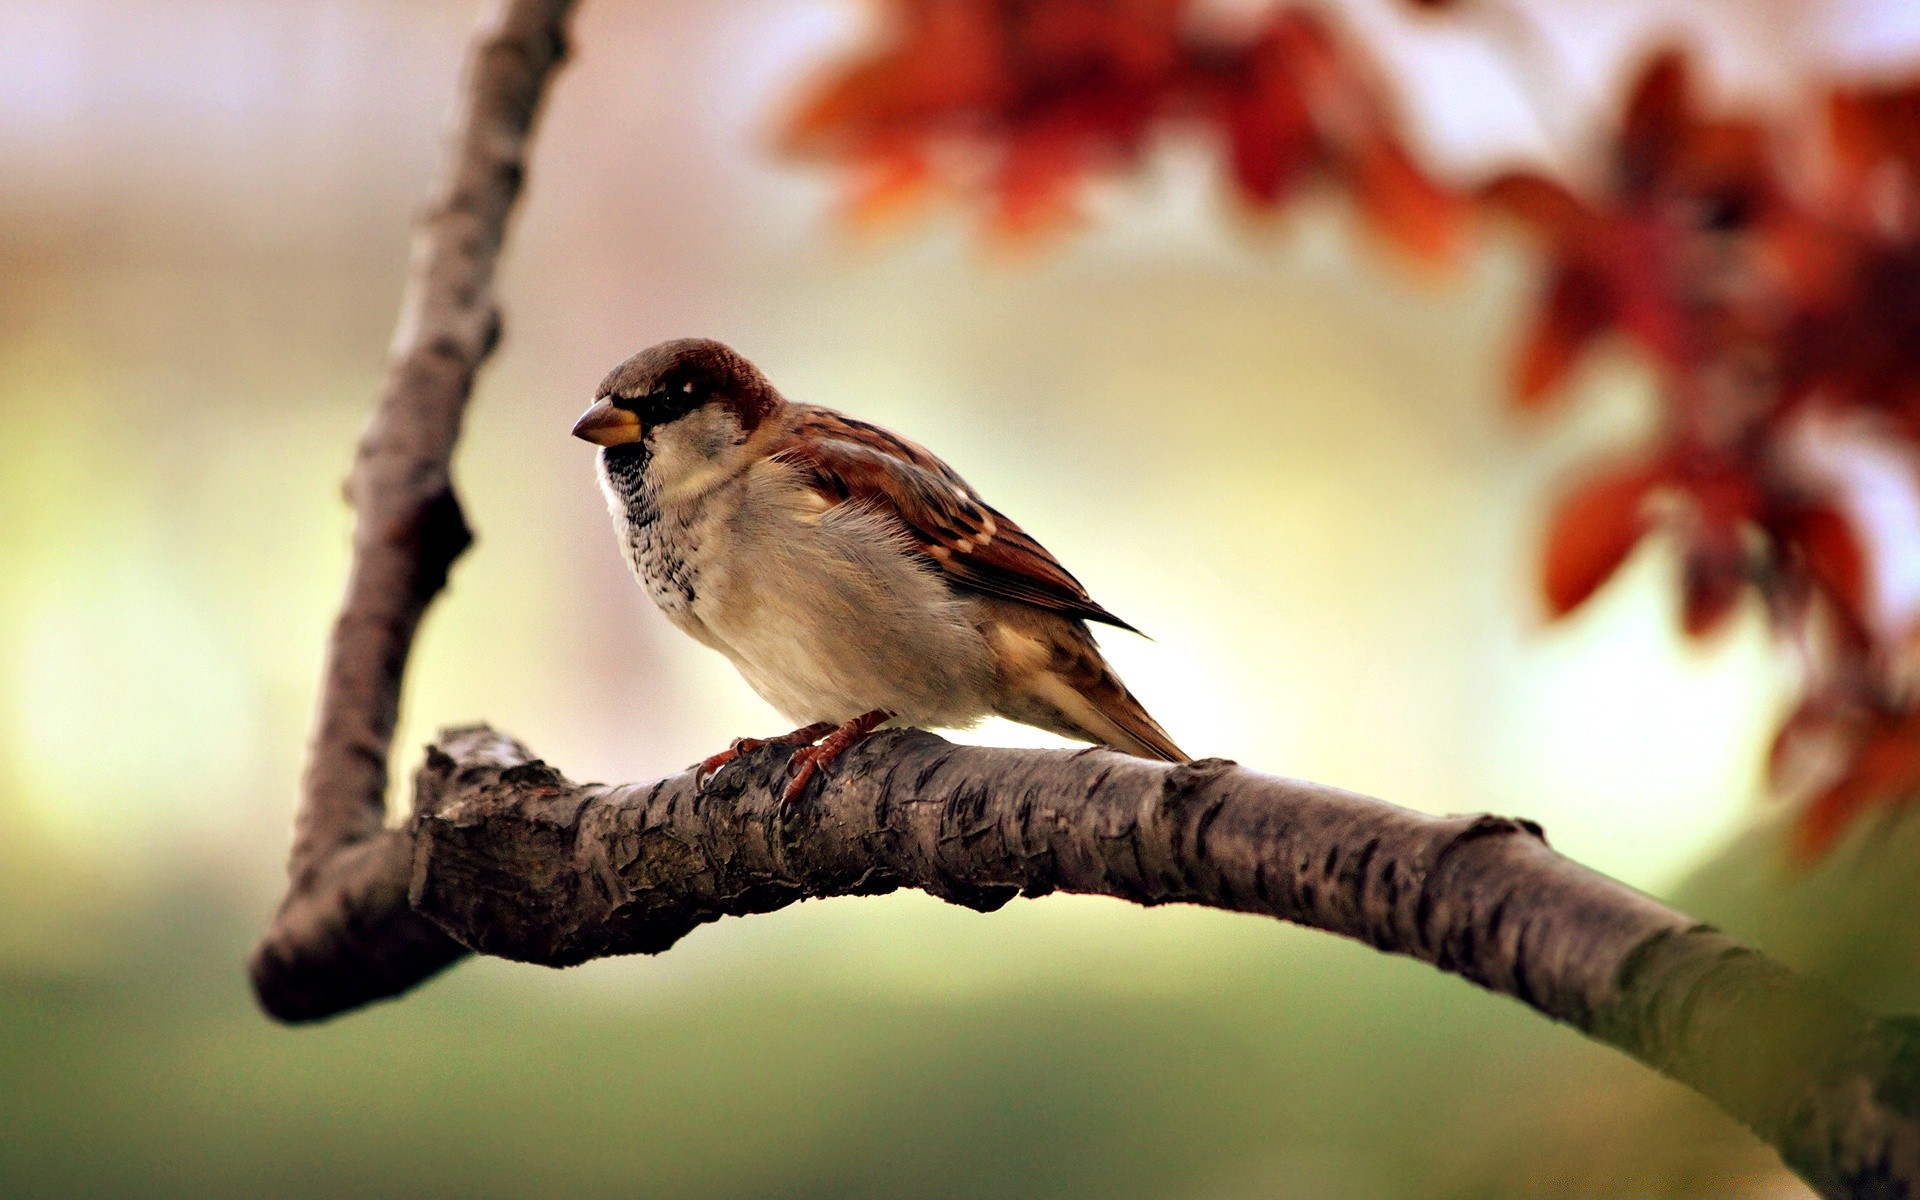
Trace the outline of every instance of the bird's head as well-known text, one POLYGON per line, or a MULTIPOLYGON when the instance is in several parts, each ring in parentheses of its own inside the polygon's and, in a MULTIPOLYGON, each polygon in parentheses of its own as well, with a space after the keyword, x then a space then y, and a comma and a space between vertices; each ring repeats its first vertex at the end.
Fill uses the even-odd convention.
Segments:
POLYGON ((752 363, 722 343, 708 339, 689 338, 663 342, 632 356, 608 374, 598 388, 595 402, 575 423, 573 435, 612 451, 631 446, 651 457, 694 469, 724 461, 783 400, 775 388, 752 363))

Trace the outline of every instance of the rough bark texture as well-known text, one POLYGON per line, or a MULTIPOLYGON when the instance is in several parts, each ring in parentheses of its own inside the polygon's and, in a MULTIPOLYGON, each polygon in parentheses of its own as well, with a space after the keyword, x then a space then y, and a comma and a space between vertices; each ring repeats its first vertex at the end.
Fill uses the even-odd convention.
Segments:
POLYGON ((1748 1124, 1825 1196, 1909 1196, 1920 1179, 1920 1026, 1905 1018, 1877 1018, 1825 993, 1779 964, 1639 892, 1557 855, 1532 823, 1483 815, 1436 818, 1322 785, 1266 776, 1218 759, 1171 766, 1100 751, 1039 751, 961 747, 920 731, 882 733, 849 753, 810 800, 788 811, 777 803, 791 749, 767 747, 730 766, 702 789, 690 773, 643 785, 576 785, 490 728, 447 731, 417 773, 409 904, 477 952, 557 967, 615 954, 662 952, 702 923, 781 908, 800 899, 917 889, 981 911, 1053 891, 1107 895, 1142 904, 1191 903, 1291 920, 1431 963, 1573 1026, 1694 1087, 1748 1124))
POLYGON ((769 748, 743 758, 702 790, 688 774, 644 786, 577 786, 487 728, 450 731, 427 754, 407 827, 385 828, 387 765, 406 659, 421 617, 470 539, 449 479, 449 461, 473 378, 499 335, 490 283, 543 89, 562 58, 570 0, 502 0, 474 44, 443 196, 423 219, 389 373, 346 489, 358 512, 348 592, 331 641, 292 855, 290 891, 249 967, 262 1007, 286 1021, 321 1019, 406 990, 472 950, 551 965, 667 948, 699 924, 818 897, 918 888, 979 910, 1055 890, 1109 895, 1143 904, 1193 903, 1292 920, 1429 962, 1566 1022, 1693 1086, 1748 1123, 1826 1196, 1907 1197, 1920 1190, 1920 1033, 1912 1020, 1875 1018, 1822 993, 1780 966, 1638 893, 1557 856, 1529 823, 1487 816, 1435 819, 1334 789, 1256 774, 1217 760, 1169 767, 1110 754, 959 748, 922 732, 885 733, 855 748, 799 807, 777 805, 789 749, 769 748))
POLYGON ((256 993, 266 1010, 285 1019, 311 1018, 403 990, 460 957, 465 951, 380 889, 391 881, 384 867, 406 847, 384 828, 387 766, 406 661, 420 620, 471 538, 450 480, 449 464, 474 376, 499 337, 499 318, 490 285, 509 214, 522 186, 531 127, 547 82, 564 57, 564 28, 574 0, 503 0, 488 15, 470 53, 441 196, 422 218, 383 391, 360 445, 345 491, 357 511, 353 563, 343 604, 330 640, 291 857, 289 895, 249 965, 256 993))

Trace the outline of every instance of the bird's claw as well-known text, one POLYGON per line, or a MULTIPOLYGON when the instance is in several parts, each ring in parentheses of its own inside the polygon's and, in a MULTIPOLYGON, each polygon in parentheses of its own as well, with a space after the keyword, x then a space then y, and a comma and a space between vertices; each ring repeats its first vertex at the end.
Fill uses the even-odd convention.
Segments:
POLYGON ((757 748, 764 743, 761 739, 743 738, 734 738, 728 748, 703 760, 696 769, 696 785, 703 789, 719 771, 742 754, 757 748))
POLYGON ((831 722, 820 722, 800 728, 786 734, 767 739, 748 737, 735 738, 728 748, 702 761, 696 770, 696 785, 703 789, 719 771, 739 757, 768 745, 797 745, 806 747, 839 728, 831 722))
POLYGON ((796 806, 804 795, 806 788, 818 770, 818 746, 808 746, 797 751, 788 764, 789 778, 781 793, 780 804, 783 810, 790 810, 796 806))
POLYGON ((873 710, 834 728, 816 744, 803 745, 789 760, 790 777, 781 794, 780 803, 783 810, 791 811, 803 797, 808 786, 822 769, 830 766, 850 748, 868 736, 893 715, 883 710, 873 710))

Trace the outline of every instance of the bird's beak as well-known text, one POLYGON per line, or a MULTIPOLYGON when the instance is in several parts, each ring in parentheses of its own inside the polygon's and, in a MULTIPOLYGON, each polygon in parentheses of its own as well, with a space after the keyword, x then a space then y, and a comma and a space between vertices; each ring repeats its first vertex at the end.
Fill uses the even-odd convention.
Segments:
POLYGON ((605 448, 640 441, 643 435, 643 428, 638 416, 631 411, 617 407, 607 399, 600 399, 584 412, 572 429, 572 435, 605 448))

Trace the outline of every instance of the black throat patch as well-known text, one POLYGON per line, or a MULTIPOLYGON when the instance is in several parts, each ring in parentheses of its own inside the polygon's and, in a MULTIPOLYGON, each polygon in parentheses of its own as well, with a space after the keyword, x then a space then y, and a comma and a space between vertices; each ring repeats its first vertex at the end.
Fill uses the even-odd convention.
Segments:
POLYGON ((643 442, 609 447, 602 451, 605 476, 624 513, 623 540, 632 565, 654 602, 670 612, 691 608, 697 597, 697 573, 688 557, 694 548, 687 514, 677 514, 670 520, 662 520, 656 486, 648 477, 651 455, 643 442))
POLYGON ((657 506, 645 477, 651 455, 644 440, 606 448, 602 451, 605 473, 610 485, 625 505, 629 522, 638 525, 650 525, 657 519, 657 506))

